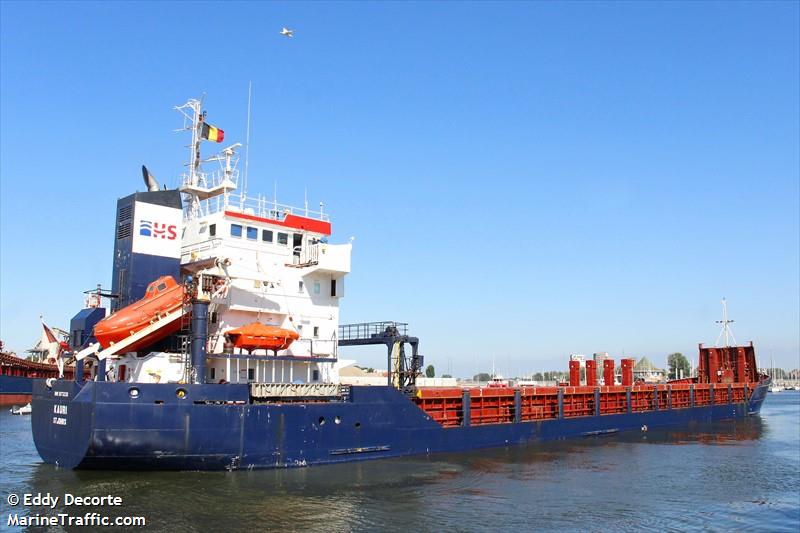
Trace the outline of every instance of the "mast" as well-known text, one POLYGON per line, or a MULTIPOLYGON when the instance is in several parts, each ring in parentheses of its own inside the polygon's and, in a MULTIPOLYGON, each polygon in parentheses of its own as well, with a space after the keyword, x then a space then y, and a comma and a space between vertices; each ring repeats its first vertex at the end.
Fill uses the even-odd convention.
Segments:
MULTIPOLYGON (((191 130, 191 142, 189 146, 189 175, 183 185, 194 189, 199 185, 201 170, 200 146, 202 139, 202 127, 205 118, 204 113, 201 112, 202 100, 190 99, 184 104, 173 108, 184 116, 184 127, 177 131, 191 130)), ((195 195, 190 193, 191 201, 189 209, 190 216, 193 217, 197 215, 199 210, 199 198, 195 195)))
MULTIPOLYGON (((184 127, 175 131, 191 131, 191 141, 188 147, 189 153, 188 172, 183 174, 182 183, 179 190, 188 196, 187 203, 188 207, 185 216, 188 220, 200 216, 203 207, 200 203, 218 195, 224 195, 224 203, 227 207, 229 193, 237 188, 238 174, 234 167, 238 161, 238 157, 232 162, 237 148, 241 147, 241 143, 235 143, 223 149, 217 154, 206 160, 201 159, 201 144, 204 139, 203 132, 206 125, 206 112, 202 110, 203 99, 190 99, 184 104, 173 108, 184 116, 184 127), (220 162, 221 167, 218 171, 207 174, 202 168, 203 163, 214 161, 220 162)), ((244 203, 244 194, 242 194, 242 203, 244 203)))
POLYGON ((250 80, 248 87, 248 101, 247 120, 245 158, 245 162, 244 177, 241 198, 240 208, 244 209, 244 203, 247 192, 248 179, 249 159, 250 132, 251 114, 252 83, 250 80))
POLYGON ((731 346, 730 339, 733 339, 734 345, 737 344, 729 325, 735 321, 733 320, 728 320, 727 303, 725 298, 723 296, 722 300, 723 316, 723 320, 715 322, 722 325, 722 329, 716 341, 716 346, 720 346, 720 341, 723 336, 725 341, 724 347, 727 348, 731 346))

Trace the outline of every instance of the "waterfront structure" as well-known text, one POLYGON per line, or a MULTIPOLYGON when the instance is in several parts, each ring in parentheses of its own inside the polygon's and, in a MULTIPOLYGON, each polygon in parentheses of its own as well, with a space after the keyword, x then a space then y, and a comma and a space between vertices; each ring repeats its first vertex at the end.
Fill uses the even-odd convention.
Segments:
POLYGON ((646 356, 640 359, 636 364, 633 371, 635 380, 641 380, 647 382, 664 382, 666 375, 665 369, 656 368, 646 356))

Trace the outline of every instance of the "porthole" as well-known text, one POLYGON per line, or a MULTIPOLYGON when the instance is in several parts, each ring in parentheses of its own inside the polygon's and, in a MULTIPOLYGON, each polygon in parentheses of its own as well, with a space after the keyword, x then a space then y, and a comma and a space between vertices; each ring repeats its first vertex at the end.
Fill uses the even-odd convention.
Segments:
POLYGON ((187 392, 186 390, 182 388, 178 388, 177 390, 176 388, 176 396, 180 399, 182 399, 186 397, 187 396, 187 392))
POLYGON ((335 424, 337 424, 337 425, 341 423, 341 417, 337 416, 336 416, 334 420, 335 424))
POLYGON ((129 387, 129 396, 132 398, 138 398, 140 393, 139 389, 135 387, 131 387, 130 389, 129 387))
POLYGON ((321 426, 325 424, 325 418, 322 416, 320 416, 318 420, 318 424, 321 426))
POLYGON ((360 422, 356 422, 354 425, 355 428, 358 429, 361 427, 361 423, 360 422))

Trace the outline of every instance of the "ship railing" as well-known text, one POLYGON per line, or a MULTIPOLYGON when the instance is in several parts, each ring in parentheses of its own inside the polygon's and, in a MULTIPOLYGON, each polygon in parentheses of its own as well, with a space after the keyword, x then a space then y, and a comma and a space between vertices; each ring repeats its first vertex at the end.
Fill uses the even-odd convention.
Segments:
POLYGON ((296 356, 324 357, 337 357, 338 353, 338 342, 335 340, 330 340, 324 339, 303 337, 295 341, 292 345, 292 354, 296 356))
POLYGON ((281 221, 285 220, 288 214, 323 221, 330 221, 330 216, 326 213, 305 208, 301 208, 268 200, 266 196, 260 195, 255 197, 234 193, 229 193, 216 196, 200 202, 202 215, 209 215, 226 211, 231 211, 270 220, 281 221))
POLYGON ((317 398, 340 399, 346 394, 349 396, 349 389, 345 392, 339 384, 327 383, 264 383, 254 382, 250 384, 250 396, 255 399, 270 400, 285 400, 292 399, 305 400, 317 398))
MULTIPOLYGON (((296 360, 321 359, 329 359, 338 357, 338 343, 336 339, 325 339, 304 337, 298 339, 291 344, 291 352, 283 351, 279 351, 278 356, 284 359, 299 358, 296 360)), ((274 357, 273 350, 259 349, 249 353, 243 349, 235 348, 233 352, 209 353, 210 357, 224 358, 231 357, 241 359, 266 360, 270 360, 274 357)), ((219 341, 223 335, 218 334, 211 336, 209 346, 219 346, 219 341)))
POLYGON ((306 265, 317 264, 319 260, 319 256, 320 244, 312 244, 304 247, 295 247, 294 252, 294 263, 300 265, 306 265))
POLYGON ((237 186, 239 175, 239 169, 232 169, 229 175, 226 176, 226 172, 222 169, 217 169, 209 172, 199 172, 196 174, 197 178, 197 182, 193 184, 189 173, 183 173, 181 177, 181 182, 183 186, 193 186, 211 189, 224 185, 229 185, 237 186))
POLYGON ((182 247, 182 254, 189 255, 193 252, 200 253, 223 246, 223 244, 230 245, 229 243, 226 243, 224 239, 220 237, 214 237, 202 242, 199 244, 189 245, 182 247))
POLYGON ((408 335, 408 323, 403 323, 391 321, 376 322, 345 324, 339 326, 339 341, 345 341, 363 339, 369 339, 382 336, 389 334, 400 335, 408 335))

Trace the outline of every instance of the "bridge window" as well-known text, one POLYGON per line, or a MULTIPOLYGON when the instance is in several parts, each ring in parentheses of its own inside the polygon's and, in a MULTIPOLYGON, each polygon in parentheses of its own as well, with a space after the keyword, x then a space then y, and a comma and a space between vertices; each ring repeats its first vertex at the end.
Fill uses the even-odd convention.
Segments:
POLYGON ((210 224, 209 227, 209 236, 212 237, 216 236, 216 224, 210 224))
POLYGON ((312 381, 319 381, 319 370, 313 370, 312 373, 312 381))
POLYGON ((283 245, 287 245, 288 243, 288 234, 279 232, 277 236, 277 240, 278 244, 283 245))
POLYGON ((242 235, 242 229, 243 229, 242 225, 235 224, 231 224, 230 231, 231 236, 236 237, 241 237, 242 235))
POLYGON ((248 370, 248 380, 254 380, 255 378, 255 369, 251 368, 249 369, 248 370))
POLYGON ((321 286, 320 281, 316 280, 315 282, 314 280, 314 294, 320 294, 321 290, 321 286))
POLYGON ((302 292, 304 288, 304 283, 303 281, 299 281, 298 284, 298 292, 302 292))
POLYGON ((266 230, 262 230, 262 241, 267 242, 273 242, 273 231, 264 229, 266 230))
POLYGON ((252 240, 257 240, 258 238, 258 229, 254 227, 247 227, 246 230, 247 239, 252 240))
POLYGON ((314 338, 318 338, 319 336, 319 328, 318 326, 314 326, 313 330, 313 334, 314 338))
POLYGON ((210 379, 213 380, 215 379, 215 370, 217 370, 213 367, 211 367, 210 370, 210 379))
POLYGON ((336 279, 332 279, 331 282, 331 296, 333 297, 337 296, 337 288, 336 279))

